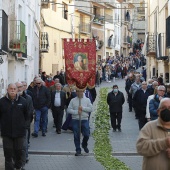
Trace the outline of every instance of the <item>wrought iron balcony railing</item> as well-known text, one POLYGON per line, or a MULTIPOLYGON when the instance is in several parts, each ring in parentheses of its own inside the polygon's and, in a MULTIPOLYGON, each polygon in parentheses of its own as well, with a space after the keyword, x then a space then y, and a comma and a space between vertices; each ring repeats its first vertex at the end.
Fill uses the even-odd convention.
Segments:
POLYGON ((80 32, 83 33, 90 34, 91 30, 91 28, 90 24, 82 22, 80 24, 80 32))
POLYGON ((149 33, 148 36, 147 40, 146 49, 147 53, 151 52, 155 52, 156 54, 157 50, 157 44, 156 46, 157 42, 156 44, 157 40, 157 34, 151 33, 149 33))
POLYGON ((27 41, 26 43, 25 29, 25 25, 22 21, 18 20, 13 20, 11 21, 10 22, 10 39, 9 46, 10 50, 17 52, 21 52, 24 53, 26 52, 27 41))
POLYGON ((93 23, 95 23, 103 25, 104 23, 104 21, 105 17, 101 15, 95 15, 94 20, 93 18, 93 23))
POLYGON ((40 51, 43 53, 47 53, 49 50, 49 44, 48 33, 46 32, 41 32, 41 36, 40 39, 41 37, 40 44, 40 51))
POLYGON ((114 45, 115 41, 112 35, 108 37, 107 40, 107 47, 110 48, 114 48, 114 45))
POLYGON ((0 10, 0 48, 1 52, 2 50, 7 52, 8 50, 8 17, 4 10, 0 10))

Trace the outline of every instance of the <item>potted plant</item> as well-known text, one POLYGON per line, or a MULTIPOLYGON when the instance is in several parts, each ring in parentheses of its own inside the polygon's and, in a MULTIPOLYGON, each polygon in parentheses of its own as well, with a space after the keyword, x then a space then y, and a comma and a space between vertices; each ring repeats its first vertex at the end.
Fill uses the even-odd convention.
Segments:
POLYGON ((9 44, 9 47, 15 49, 20 49, 20 40, 18 39, 12 39, 9 44))

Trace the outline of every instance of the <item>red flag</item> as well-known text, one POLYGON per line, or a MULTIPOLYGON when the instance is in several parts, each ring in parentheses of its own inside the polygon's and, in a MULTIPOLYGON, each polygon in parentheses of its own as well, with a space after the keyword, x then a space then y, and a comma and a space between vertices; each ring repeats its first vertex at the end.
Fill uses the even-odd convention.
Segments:
POLYGON ((71 85, 76 85, 79 89, 83 89, 87 86, 92 88, 93 87, 95 86, 96 68, 96 43, 94 39, 90 39, 84 40, 85 39, 78 40, 80 39, 75 39, 74 41, 71 39, 64 39, 64 54, 65 58, 66 74, 66 79, 68 84, 71 85))

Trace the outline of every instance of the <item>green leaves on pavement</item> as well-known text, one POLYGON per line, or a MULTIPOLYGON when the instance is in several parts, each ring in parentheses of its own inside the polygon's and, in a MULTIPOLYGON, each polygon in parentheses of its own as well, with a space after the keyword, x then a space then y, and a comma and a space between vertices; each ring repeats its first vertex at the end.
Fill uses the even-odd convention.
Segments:
POLYGON ((98 100, 97 108, 95 116, 95 129, 93 135, 95 141, 94 148, 94 152, 96 160, 102 164, 104 166, 105 170, 130 170, 130 168, 125 165, 126 164, 122 162, 116 158, 115 159, 112 155, 112 146, 111 146, 109 137, 110 123, 109 124, 110 118, 109 111, 107 103, 107 96, 108 92, 107 88, 102 88, 100 91, 99 102, 98 100))

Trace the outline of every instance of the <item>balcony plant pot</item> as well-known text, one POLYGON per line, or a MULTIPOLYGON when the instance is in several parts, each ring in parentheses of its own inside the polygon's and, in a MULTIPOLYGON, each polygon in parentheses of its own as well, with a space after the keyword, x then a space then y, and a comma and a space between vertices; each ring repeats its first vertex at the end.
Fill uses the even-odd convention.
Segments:
POLYGON ((17 44, 17 49, 20 49, 20 43, 17 44))
POLYGON ((15 40, 11 40, 9 44, 9 47, 13 49, 20 49, 20 40, 18 39, 13 39, 15 40))

